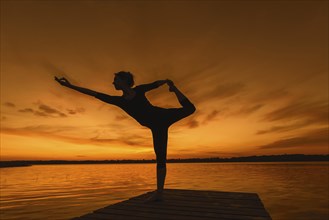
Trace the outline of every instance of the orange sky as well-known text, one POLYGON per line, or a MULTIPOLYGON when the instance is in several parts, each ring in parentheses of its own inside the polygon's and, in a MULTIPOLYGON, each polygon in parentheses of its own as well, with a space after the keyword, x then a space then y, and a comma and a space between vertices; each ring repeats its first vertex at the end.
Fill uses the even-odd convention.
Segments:
MULTIPOLYGON (((34 159, 148 159, 155 158, 152 145, 151 133, 129 117, 120 109, 61 86, 53 80, 54 75, 65 76, 77 85, 113 95, 122 95, 112 87, 113 73, 122 70, 130 71, 135 74, 136 84, 148 83, 160 79, 172 79, 197 107, 197 111, 191 116, 172 126, 169 135, 168 158, 211 157, 222 157, 294 153, 317 154, 328 154, 328 1, 125 1, 1 1, 1 160, 34 159)), ((147 94, 152 104, 164 107, 179 107, 179 102, 164 86, 147 94)))

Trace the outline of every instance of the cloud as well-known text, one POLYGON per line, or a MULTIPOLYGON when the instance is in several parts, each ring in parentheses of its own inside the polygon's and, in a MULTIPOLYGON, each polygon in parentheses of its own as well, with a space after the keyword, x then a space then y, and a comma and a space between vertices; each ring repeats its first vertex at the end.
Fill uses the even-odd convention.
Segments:
POLYGON ((37 116, 48 117, 67 117, 67 115, 58 111, 59 112, 54 112, 50 113, 34 110, 30 108, 27 108, 18 110, 19 112, 26 113, 32 113, 37 116))
POLYGON ((81 113, 85 112, 85 109, 81 107, 79 108, 71 109, 67 109, 68 114, 75 115, 73 114, 81 113))
POLYGON ((317 129, 303 135, 299 136, 292 137, 280 140, 266 145, 259 146, 256 148, 263 149, 271 149, 275 148, 276 149, 289 148, 293 148, 307 146, 309 147, 326 146, 328 147, 328 132, 329 132, 328 128, 324 128, 320 129, 317 129))
POLYGON ((6 102, 2 105, 9 107, 13 107, 13 108, 17 106, 13 103, 9 102, 6 102))
POLYGON ((244 90, 245 89, 245 85, 242 83, 238 82, 236 83, 232 83, 222 84, 215 87, 210 93, 214 95, 217 99, 222 99, 234 96, 238 94, 244 90))
MULTIPOLYGON (((36 111, 35 110, 34 115, 38 116, 42 116, 45 117, 50 116, 46 114, 46 113, 38 111, 36 111)), ((65 117, 67 116, 62 116, 65 117)))
POLYGON ((258 110, 264 106, 263 104, 256 104, 254 105, 246 105, 241 108, 234 113, 234 114, 241 115, 250 114, 257 111, 258 110))
POLYGON ((26 126, 18 129, 21 130, 27 130, 29 131, 39 133, 37 132, 50 133, 55 133, 67 131, 74 131, 80 128, 79 126, 79 128, 75 126, 58 126, 40 125, 36 125, 32 126, 26 126))
POLYGON ((115 119, 119 121, 121 121, 129 119, 130 118, 126 115, 116 115, 115 119))
POLYGON ((328 112, 328 100, 316 101, 296 100, 264 115, 261 119, 261 121, 267 121, 271 122, 275 124, 269 128, 257 131, 256 134, 263 134, 279 132, 284 132, 302 128, 313 125, 320 126, 328 124, 329 117, 328 112))
POLYGON ((273 89, 269 91, 265 92, 261 93, 263 92, 257 93, 257 94, 253 99, 254 102, 264 102, 273 101, 279 99, 281 99, 290 95, 286 88, 281 88, 277 89, 273 89))
MULTIPOLYGON (((204 146, 198 146, 202 149, 201 150, 195 149, 193 149, 193 152, 191 152, 191 148, 179 149, 177 149, 171 153, 172 152, 168 152, 168 157, 173 158, 210 158, 219 157, 223 158, 232 157, 242 156, 242 154, 240 153, 232 152, 228 152, 214 149, 214 147, 204 146), (211 148, 215 150, 204 150, 208 148, 211 148)), ((219 150, 222 147, 218 147, 219 150)))
POLYGON ((19 128, 13 128, 5 127, 0 130, 4 134, 16 135, 51 139, 69 143, 78 144, 84 144, 89 145, 102 146, 107 147, 105 146, 122 145, 127 145, 134 146, 134 148, 139 147, 152 146, 152 142, 151 139, 142 135, 127 135, 123 132, 119 133, 118 137, 112 138, 100 138, 96 137, 92 138, 85 138, 69 136, 58 134, 59 131, 74 129, 74 127, 67 126, 65 127, 54 127, 43 125, 37 126, 30 126, 19 128))
POLYGON ((223 118, 224 117, 241 116, 252 114, 260 109, 265 105, 261 104, 248 104, 250 103, 245 104, 240 107, 231 107, 229 103, 225 104, 224 105, 225 107, 222 108, 220 112, 223 118))
POLYGON ((328 101, 307 102, 303 101, 304 102, 301 101, 297 102, 291 103, 283 107, 273 111, 269 113, 264 116, 263 120, 274 122, 272 121, 289 120, 293 120, 297 119, 302 120, 308 120, 313 121, 314 124, 327 124, 328 122, 328 101))
POLYGON ((50 115, 57 115, 61 117, 66 117, 66 114, 63 113, 58 110, 55 109, 51 107, 44 104, 40 104, 38 108, 42 111, 42 113, 50 115))
POLYGON ((33 109, 29 108, 24 108, 26 109, 22 109, 18 110, 19 112, 26 113, 32 113, 35 111, 33 109))
POLYGON ((281 126, 274 126, 268 129, 262 130, 257 131, 256 134, 265 134, 279 132, 284 132, 294 130, 299 128, 299 129, 306 126, 310 125, 314 122, 309 120, 307 121, 294 123, 294 124, 287 125, 281 126))
POLYGON ((64 113, 56 109, 44 104, 40 103, 38 103, 38 109, 34 109, 30 108, 19 109, 18 112, 27 113, 31 113, 37 116, 46 117, 66 117, 68 116, 64 113))
POLYGON ((205 102, 207 102, 214 99, 218 100, 223 99, 231 98, 245 91, 246 85, 240 82, 231 82, 229 83, 224 83, 211 87, 211 85, 207 86, 211 88, 206 88, 202 90, 197 90, 195 89, 189 92, 193 94, 193 100, 194 100, 199 104, 205 102))
POLYGON ((92 138, 90 139, 92 142, 104 144, 118 143, 122 143, 126 145, 135 146, 147 146, 151 144, 152 143, 149 138, 145 138, 144 136, 138 135, 124 135, 122 134, 118 136, 120 137, 112 138, 92 138))
POLYGON ((195 128, 199 126, 199 123, 196 119, 192 119, 188 121, 185 125, 189 127, 190 128, 195 128))
POLYGON ((213 121, 218 114, 220 112, 216 110, 213 110, 211 113, 207 114, 204 120, 203 119, 203 123, 206 123, 210 121, 213 121))
POLYGON ((200 126, 200 122, 197 119, 195 115, 193 115, 186 118, 185 118, 180 121, 179 121, 178 125, 174 124, 171 130, 171 132, 174 132, 181 129, 191 128, 195 128, 200 126))

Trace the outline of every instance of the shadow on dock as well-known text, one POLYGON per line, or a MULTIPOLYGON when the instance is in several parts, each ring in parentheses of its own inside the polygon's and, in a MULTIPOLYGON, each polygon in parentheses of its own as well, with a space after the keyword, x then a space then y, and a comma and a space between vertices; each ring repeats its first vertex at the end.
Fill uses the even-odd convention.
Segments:
POLYGON ((144 203, 145 199, 153 192, 149 192, 109 206, 100 209, 88 214, 71 219, 74 220, 86 220, 99 219, 128 220, 158 219, 175 220, 212 220, 216 219, 231 220, 271 220, 270 216, 256 193, 225 192, 217 191, 205 191, 178 189, 164 189, 164 201, 148 203, 144 203))

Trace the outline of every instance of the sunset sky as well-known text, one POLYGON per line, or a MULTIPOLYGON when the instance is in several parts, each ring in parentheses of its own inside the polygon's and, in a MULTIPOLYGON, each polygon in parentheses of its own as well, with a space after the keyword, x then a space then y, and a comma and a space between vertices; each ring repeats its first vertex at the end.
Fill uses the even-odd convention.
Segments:
MULTIPOLYGON (((117 159, 155 159, 150 131, 140 125, 118 108, 61 86, 54 80, 54 76, 67 77, 73 84, 112 95, 122 95, 112 87, 113 73, 123 70, 133 72, 137 85, 168 78, 174 81, 177 86, 195 105, 197 109, 195 113, 172 126, 169 131, 168 158, 221 157, 302 153, 307 154, 328 154, 328 1, 27 1, 1 1, 1 160, 68 159, 72 160, 117 159)), ((163 107, 180 107, 174 96, 165 85, 146 94, 152 104, 163 107)))

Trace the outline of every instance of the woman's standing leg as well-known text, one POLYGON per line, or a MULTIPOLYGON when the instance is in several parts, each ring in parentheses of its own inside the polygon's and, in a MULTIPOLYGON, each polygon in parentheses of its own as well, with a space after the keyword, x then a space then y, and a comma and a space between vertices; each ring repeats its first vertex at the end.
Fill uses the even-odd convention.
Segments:
POLYGON ((166 159, 167 153, 168 131, 168 127, 163 126, 159 126, 152 129, 153 142, 156 155, 156 159, 157 165, 156 169, 157 179, 157 189, 156 193, 149 198, 149 201, 153 201, 162 200, 163 191, 165 182, 166 174, 166 159))

